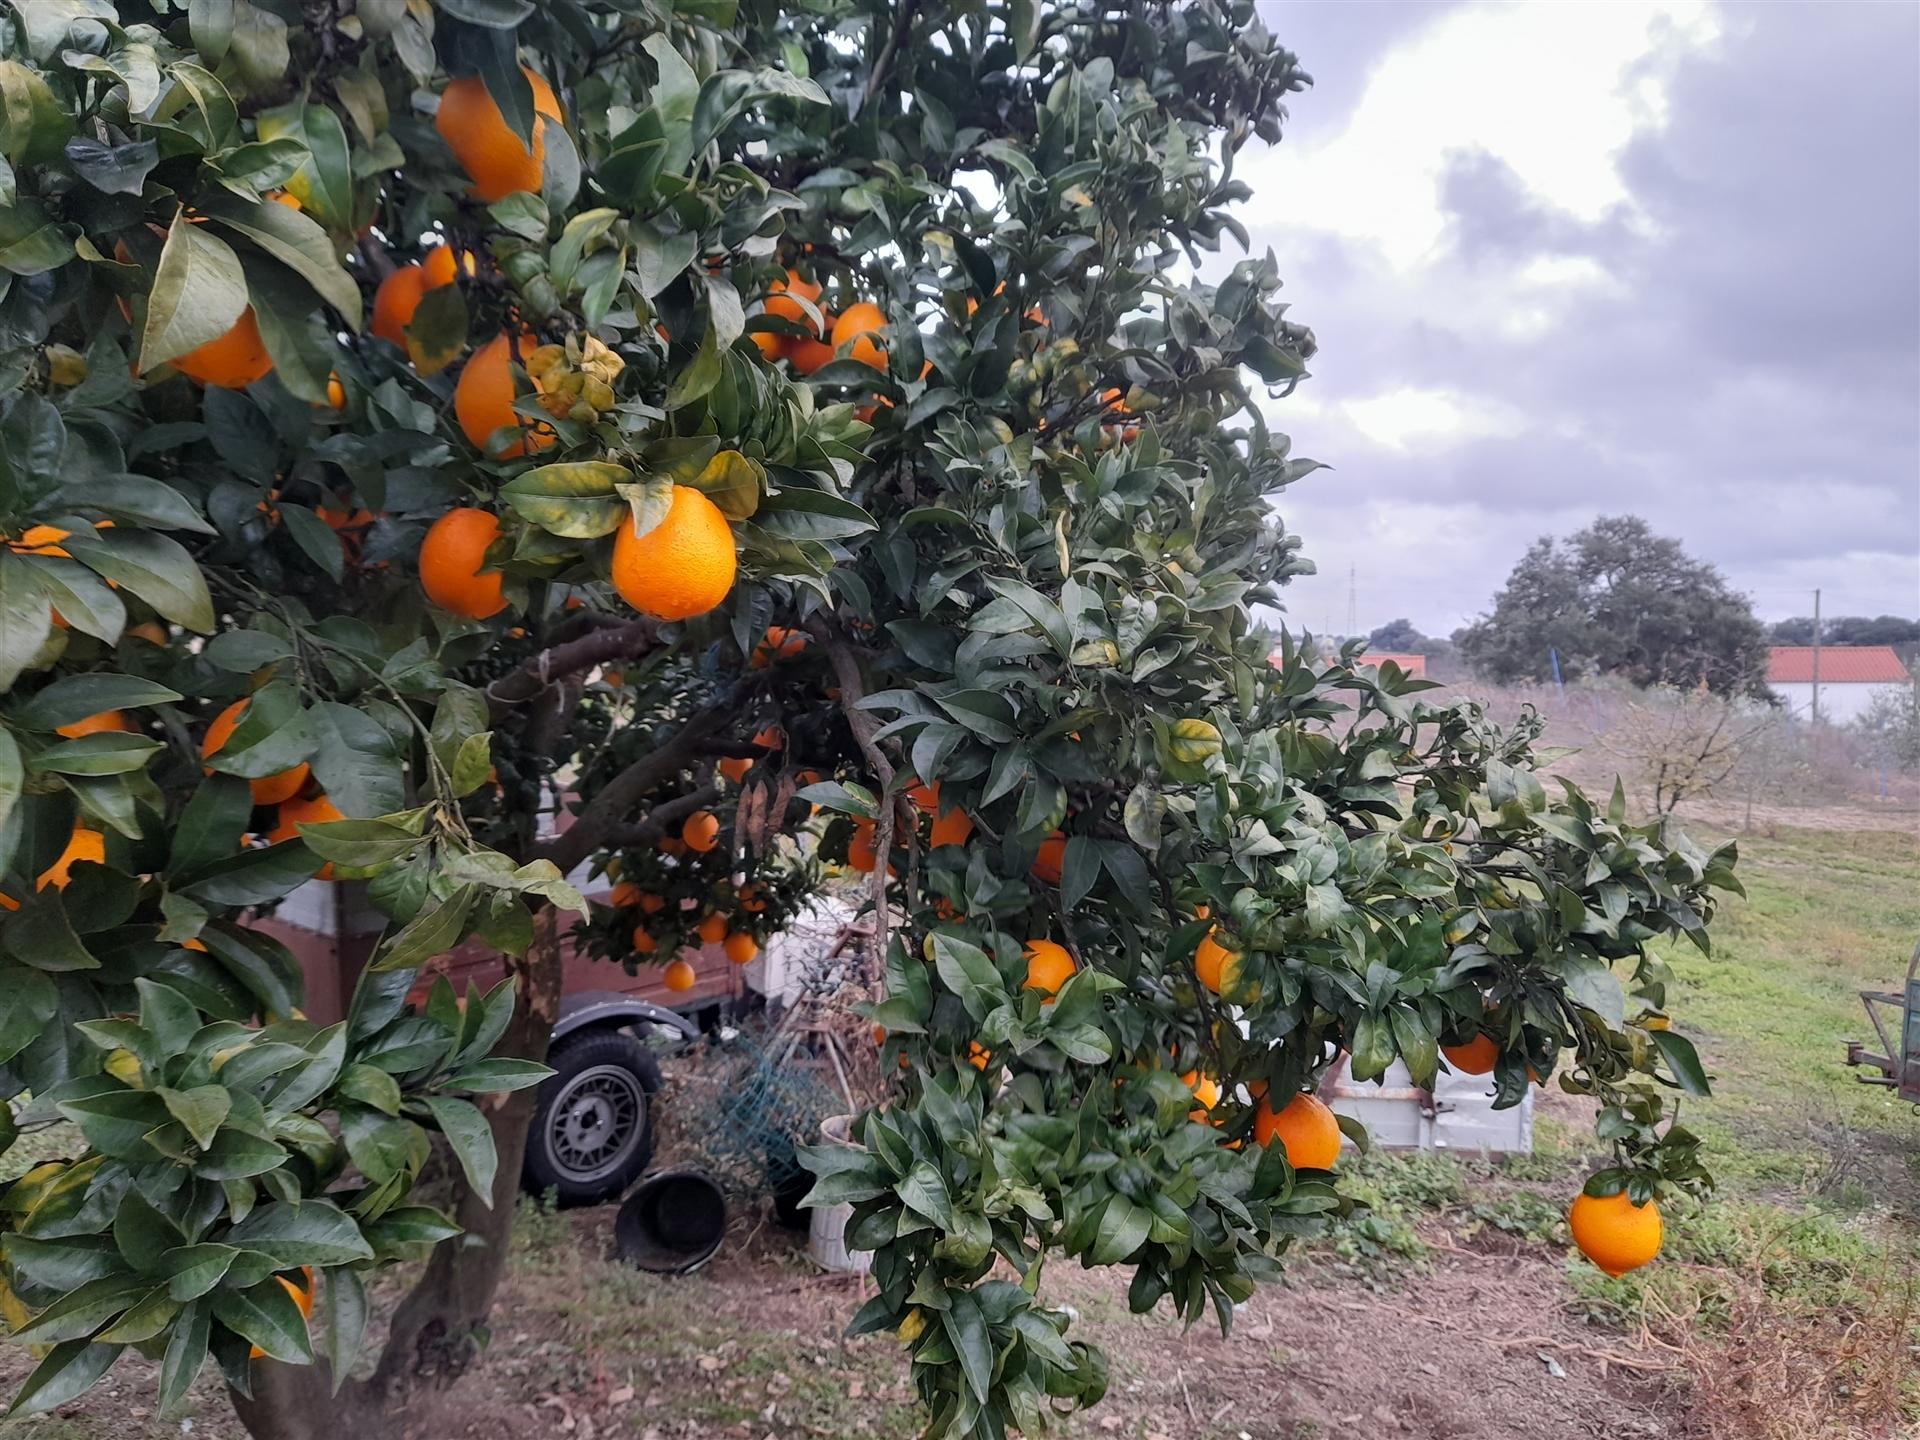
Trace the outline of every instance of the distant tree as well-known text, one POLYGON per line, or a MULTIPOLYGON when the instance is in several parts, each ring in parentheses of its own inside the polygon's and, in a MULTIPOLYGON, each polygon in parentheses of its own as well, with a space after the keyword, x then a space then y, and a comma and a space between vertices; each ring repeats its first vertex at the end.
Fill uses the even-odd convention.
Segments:
POLYGON ((1421 655, 1426 658, 1429 678, 1446 679, 1456 665, 1457 651, 1453 641, 1444 637, 1426 635, 1403 616, 1377 628, 1368 635, 1369 650, 1421 655))
POLYGON ((1854 720, 1853 728, 1866 737, 1876 758, 1906 773, 1920 772, 1920 685, 1910 685, 1903 688, 1888 687, 1875 693, 1865 711, 1854 720))
POLYGON ((1717 694, 1765 696, 1767 634, 1745 597, 1731 589, 1716 567, 1687 555, 1678 541, 1655 535, 1644 520, 1606 516, 1561 543, 1545 536, 1530 547, 1495 598, 1493 612, 1457 634, 1463 658, 1476 672, 1497 681, 1552 679, 1552 655, 1557 653, 1564 678, 1616 674, 1638 685, 1705 686, 1717 694))
POLYGON ((1424 655, 1426 646, 1433 642, 1405 617, 1393 620, 1373 630, 1368 637, 1368 645, 1371 650, 1424 655))
MULTIPOLYGON (((1821 627, 1821 643, 1839 646, 1878 645, 1900 646, 1920 643, 1920 620, 1891 615, 1881 615, 1876 617, 1846 616, 1824 620, 1821 627)), ((1780 621, 1770 628, 1771 643, 1783 645, 1810 645, 1813 641, 1813 620, 1803 616, 1780 621)))

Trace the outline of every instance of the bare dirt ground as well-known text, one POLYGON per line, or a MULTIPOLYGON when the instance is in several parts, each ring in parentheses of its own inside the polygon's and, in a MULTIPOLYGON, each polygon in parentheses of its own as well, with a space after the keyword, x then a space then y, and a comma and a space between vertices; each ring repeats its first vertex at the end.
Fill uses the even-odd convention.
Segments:
MULTIPOLYGON (((1421 1231, 1434 1252, 1430 1265, 1375 1290, 1331 1257, 1304 1261, 1290 1284, 1243 1307, 1230 1340, 1209 1325, 1184 1334, 1165 1317, 1127 1315, 1123 1278, 1062 1270, 1050 1274, 1046 1292, 1081 1312, 1075 1332, 1102 1344, 1112 1362, 1112 1391, 1099 1412, 1067 1422, 1064 1435, 1160 1440, 1293 1440, 1353 1434, 1411 1440, 1550 1440, 1687 1433, 1684 1388, 1662 1358, 1631 1350, 1618 1335, 1585 1324, 1571 1306, 1562 1252, 1545 1246, 1465 1235, 1436 1222, 1421 1231)), ((863 1435, 903 1440, 919 1432, 902 1355, 888 1336, 845 1342, 839 1332, 862 1296, 859 1279, 821 1275, 805 1257, 803 1239, 745 1220, 715 1263, 694 1276, 666 1280, 634 1272, 611 1258, 611 1208, 529 1219, 486 1363, 447 1397, 410 1406, 408 1434, 420 1440, 518 1440, 533 1436, 805 1440, 863 1435)), ((205 1383, 186 1414, 161 1418, 140 1407, 152 1381, 143 1362, 129 1362, 90 1397, 40 1422, 0 1426, 8 1440, 158 1440, 163 1435, 235 1440, 240 1434, 215 1388, 205 1383)), ((24 1357, 6 1350, 0 1384, 17 1384, 24 1357)))

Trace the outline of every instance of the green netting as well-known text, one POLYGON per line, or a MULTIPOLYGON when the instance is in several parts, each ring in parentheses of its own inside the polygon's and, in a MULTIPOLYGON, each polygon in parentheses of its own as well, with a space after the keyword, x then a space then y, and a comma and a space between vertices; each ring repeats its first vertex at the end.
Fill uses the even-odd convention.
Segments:
POLYGON ((821 1121, 848 1109, 828 1060, 813 1053, 806 1037, 788 1032, 772 1036, 741 1031, 729 1039, 710 1042, 698 1084, 689 1084, 681 1099, 680 1127, 702 1165, 733 1194, 779 1194, 802 1176, 795 1155, 795 1145, 816 1142, 821 1121))

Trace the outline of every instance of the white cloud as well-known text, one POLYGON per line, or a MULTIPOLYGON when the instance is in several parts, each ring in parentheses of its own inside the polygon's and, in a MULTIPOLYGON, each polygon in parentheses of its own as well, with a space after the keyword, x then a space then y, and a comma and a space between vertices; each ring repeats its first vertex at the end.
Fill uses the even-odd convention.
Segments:
POLYGON ((1346 401, 1340 411, 1361 435, 1391 449, 1406 450, 1415 442, 1426 444, 1483 436, 1517 433, 1521 427, 1518 417, 1459 393, 1427 389, 1403 388, 1366 398, 1346 401))
POLYGON ((1345 129, 1315 144, 1288 143, 1251 158, 1244 167, 1257 195, 1274 196, 1298 222, 1377 244, 1397 269, 1414 266, 1440 242, 1447 227, 1439 187, 1450 157, 1481 150, 1510 166, 1534 197, 1588 222, 1630 198, 1616 167, 1616 156, 1639 129, 1660 124, 1665 116, 1664 77, 1672 56, 1710 44, 1721 32, 1713 10, 1700 0, 1630 3, 1484 5, 1451 13, 1386 56, 1374 71, 1345 129))

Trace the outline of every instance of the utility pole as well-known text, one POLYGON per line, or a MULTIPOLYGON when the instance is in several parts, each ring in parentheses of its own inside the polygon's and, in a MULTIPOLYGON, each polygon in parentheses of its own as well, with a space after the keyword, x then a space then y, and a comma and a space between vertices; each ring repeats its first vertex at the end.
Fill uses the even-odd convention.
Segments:
POLYGON ((1347 638, 1351 639, 1357 637, 1357 565, 1350 562, 1347 616, 1347 638))
POLYGON ((1821 631, 1821 591, 1818 587, 1814 591, 1811 668, 1811 724, 1817 728, 1820 718, 1820 653, 1821 631))

